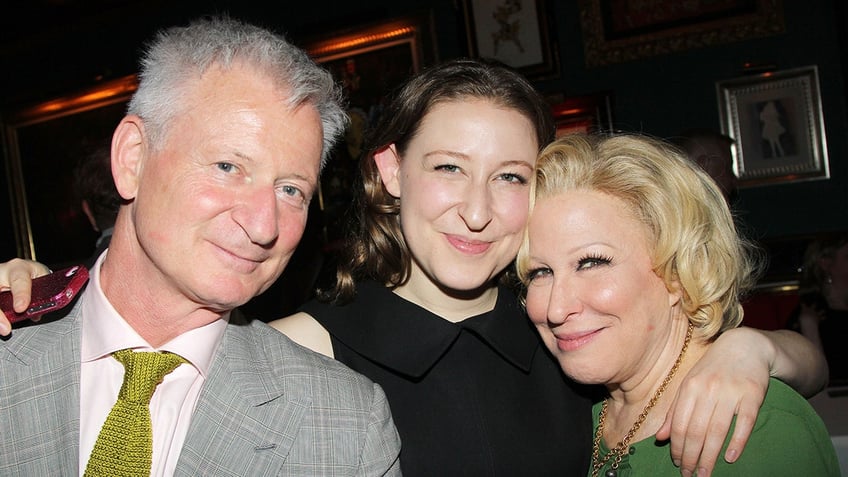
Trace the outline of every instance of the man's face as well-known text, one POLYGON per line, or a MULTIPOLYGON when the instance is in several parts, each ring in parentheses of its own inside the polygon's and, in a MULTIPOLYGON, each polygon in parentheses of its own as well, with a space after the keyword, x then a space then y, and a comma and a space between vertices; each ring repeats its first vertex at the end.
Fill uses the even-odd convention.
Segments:
POLYGON ((730 145, 716 141, 703 141, 696 150, 694 156, 697 163, 710 175, 720 188, 728 200, 735 194, 737 187, 737 178, 734 173, 733 168, 733 159, 730 145))
POLYGON ((242 65, 236 64, 230 69, 211 68, 183 97, 180 112, 169 124, 163 146, 156 152, 147 151, 139 163, 137 189, 130 211, 139 253, 134 262, 153 287, 159 286, 215 311, 225 311, 242 304, 269 287, 280 274, 296 248, 306 224, 309 201, 317 187, 322 141, 322 128, 318 112, 311 104, 288 110, 285 103, 287 92, 277 90, 269 79, 242 65))

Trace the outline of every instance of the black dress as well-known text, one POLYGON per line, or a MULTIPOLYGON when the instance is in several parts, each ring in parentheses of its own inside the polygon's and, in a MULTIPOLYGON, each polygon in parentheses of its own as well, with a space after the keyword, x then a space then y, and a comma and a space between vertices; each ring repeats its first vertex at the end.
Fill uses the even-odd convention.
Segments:
POLYGON ((848 386, 848 348, 845 347, 848 340, 848 311, 828 309, 825 318, 819 324, 819 330, 820 338, 830 372, 829 381, 830 386, 848 386))
POLYGON ((496 306, 492 311, 455 323, 449 322, 373 283, 359 284, 355 301, 343 307, 312 301, 301 308, 329 330, 336 359, 380 384, 387 394, 402 442, 401 467, 405 476, 586 476, 591 453, 591 404, 583 389, 568 381, 546 349, 512 293, 505 287, 500 288, 496 306))

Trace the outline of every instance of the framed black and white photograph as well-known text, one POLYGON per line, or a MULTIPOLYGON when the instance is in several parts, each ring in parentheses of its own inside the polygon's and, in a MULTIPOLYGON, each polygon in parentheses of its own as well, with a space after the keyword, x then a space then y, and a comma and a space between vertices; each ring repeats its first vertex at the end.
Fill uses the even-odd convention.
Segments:
POLYGON ((468 45, 470 56, 495 59, 517 69, 530 79, 552 78, 559 75, 559 65, 556 45, 551 33, 547 9, 546 0, 463 0, 463 11, 465 19, 468 45))
POLYGON ((817 70, 817 66, 807 66, 793 69, 766 73, 716 82, 722 132, 735 139, 734 156, 734 168, 742 187, 806 180, 825 179, 830 177, 826 141, 817 70))

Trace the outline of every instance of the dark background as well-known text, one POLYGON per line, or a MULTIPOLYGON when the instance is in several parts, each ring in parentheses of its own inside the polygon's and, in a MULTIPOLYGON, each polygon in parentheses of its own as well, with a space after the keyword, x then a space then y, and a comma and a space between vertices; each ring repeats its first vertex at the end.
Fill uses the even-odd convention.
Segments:
MULTIPOLYGON (((767 243, 779 254, 781 245, 819 232, 848 229, 848 143, 846 105, 846 8, 840 0, 783 0, 785 30, 782 34, 590 68, 586 67, 578 4, 576 0, 546 2, 551 39, 560 58, 557 77, 534 82, 543 94, 576 96, 611 90, 614 99, 612 115, 616 129, 669 137, 687 127, 720 128, 715 82, 744 75, 745 63, 773 65, 777 70, 817 64, 825 123, 831 179, 742 188, 735 206, 750 235, 767 243)), ((461 0, 404 1, 400 0, 325 0, 262 2, 253 1, 73 0, 20 0, 2 8, 0 15, 0 115, 6 116, 24 107, 91 87, 98 82, 133 74, 142 44, 160 27, 185 22, 199 14, 226 13, 285 33, 297 44, 343 29, 422 12, 432 15, 434 48, 439 60, 468 54, 461 0)), ((9 193, 0 194, 0 260, 17 255, 9 193)), ((0 168, 0 184, 8 191, 7 167, 0 168)), ((794 261, 797 247, 788 251, 794 261)), ((68 179, 57 176, 57 185, 68 179)))

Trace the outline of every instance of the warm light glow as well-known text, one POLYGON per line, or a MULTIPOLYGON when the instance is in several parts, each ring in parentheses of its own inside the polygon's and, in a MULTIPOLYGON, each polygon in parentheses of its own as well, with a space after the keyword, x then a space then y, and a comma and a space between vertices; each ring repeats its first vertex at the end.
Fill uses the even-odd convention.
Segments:
POLYGON ((378 43, 406 36, 414 32, 415 28, 406 26, 384 31, 335 40, 322 45, 319 45, 309 50, 310 54, 317 57, 324 56, 349 49, 374 43, 378 43))
POLYGON ((799 288, 799 283, 796 279, 791 281, 785 281, 773 283, 765 283, 756 285, 754 288, 759 293, 770 293, 774 294, 781 293, 796 292, 799 288))
POLYGON ((26 116, 38 116, 62 111, 73 110, 92 104, 130 93, 136 89, 137 85, 136 77, 132 76, 104 84, 100 88, 92 90, 81 95, 70 97, 61 98, 41 104, 26 112, 26 116))

